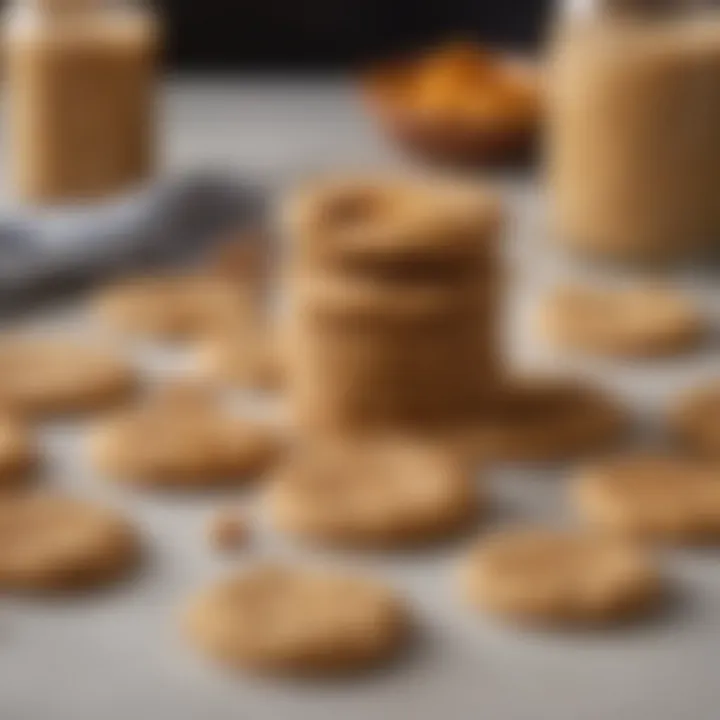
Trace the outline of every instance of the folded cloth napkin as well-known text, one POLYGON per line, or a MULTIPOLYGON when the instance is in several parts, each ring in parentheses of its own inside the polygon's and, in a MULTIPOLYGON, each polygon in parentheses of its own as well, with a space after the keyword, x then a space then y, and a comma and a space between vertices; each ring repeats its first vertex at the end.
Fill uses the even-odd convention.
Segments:
POLYGON ((125 273, 149 270, 186 261, 206 249, 230 229, 256 226, 263 222, 266 206, 264 190, 258 185, 220 176, 195 176, 164 184, 134 196, 106 204, 47 210, 12 209, 0 217, 0 311, 70 289, 125 273))

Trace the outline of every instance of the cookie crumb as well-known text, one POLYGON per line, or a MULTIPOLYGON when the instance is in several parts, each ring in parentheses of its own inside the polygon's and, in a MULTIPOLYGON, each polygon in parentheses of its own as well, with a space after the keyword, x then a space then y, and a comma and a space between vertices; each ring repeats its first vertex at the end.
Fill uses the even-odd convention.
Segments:
POLYGON ((230 552, 240 550, 247 546, 250 538, 250 530, 246 520, 238 508, 221 508, 211 519, 208 530, 209 541, 213 549, 222 552, 230 552))

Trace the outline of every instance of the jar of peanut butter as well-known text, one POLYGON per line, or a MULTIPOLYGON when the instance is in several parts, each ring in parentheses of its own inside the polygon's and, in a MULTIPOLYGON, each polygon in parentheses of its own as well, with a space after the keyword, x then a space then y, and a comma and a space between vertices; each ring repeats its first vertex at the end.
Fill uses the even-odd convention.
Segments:
POLYGON ((10 189, 22 199, 40 203, 63 203, 105 197, 136 187, 151 176, 155 164, 154 119, 156 64, 159 33, 155 15, 148 7, 129 0, 14 0, 5 13, 3 39, 6 86, 6 139, 10 189))
POLYGON ((675 0, 575 0, 566 6, 554 29, 548 72, 548 119, 546 157, 546 177, 550 216, 555 236, 567 246, 590 254, 621 260, 651 262, 684 259, 720 245, 720 4, 717 0, 694 2, 675 0))

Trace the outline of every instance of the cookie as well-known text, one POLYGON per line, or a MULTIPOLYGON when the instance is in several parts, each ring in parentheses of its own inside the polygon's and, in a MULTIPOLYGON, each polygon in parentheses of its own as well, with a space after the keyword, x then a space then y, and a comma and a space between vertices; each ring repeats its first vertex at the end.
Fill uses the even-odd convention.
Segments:
POLYGON ((537 529, 513 529, 499 532, 483 540, 472 550, 462 569, 462 588, 467 600, 478 609, 521 624, 545 626, 590 626, 615 623, 647 614, 656 605, 662 594, 662 584, 657 570, 649 557, 634 545, 616 539, 561 531, 537 529))
POLYGON ((37 452, 30 432, 23 422, 11 416, 0 414, 0 491, 9 488, 14 488, 26 481, 37 463, 37 452))
POLYGON ((657 357, 674 355, 697 347, 707 328, 699 310, 683 295, 671 289, 655 287, 640 287, 620 289, 578 287, 560 287, 541 305, 538 318, 541 333, 556 347, 594 355, 624 358, 657 357))
POLYGON ((147 398, 145 402, 135 407, 128 408, 109 419, 96 430, 91 440, 91 454, 97 468, 127 483, 161 488, 198 489, 242 484, 266 470, 275 460, 280 450, 279 438, 271 428, 245 418, 236 417, 223 409, 210 391, 200 386, 178 383, 166 387, 147 398))
POLYGON ((493 391, 500 363, 491 340, 482 336, 472 322, 463 327, 449 321, 430 330, 427 325, 400 328, 396 326, 390 333, 387 328, 359 327, 349 321, 344 329, 339 323, 331 330, 316 327, 300 318, 295 323, 285 322, 282 347, 289 360, 286 366, 288 409, 293 422, 305 428, 312 427, 322 432, 373 432, 386 428, 401 429, 411 433, 439 429, 456 422, 484 404, 484 397, 493 391))
POLYGON ((467 448, 481 458, 492 461, 527 462, 555 461, 603 450, 621 438, 627 426, 627 413, 615 400, 599 389, 570 379, 552 378, 534 378, 508 382, 500 390, 495 399, 486 409, 484 415, 467 436, 467 448))
POLYGON ((332 574, 327 571, 308 570, 288 567, 258 566, 243 574, 234 576, 207 589, 192 601, 184 616, 184 627, 190 641, 203 653, 223 664, 265 674, 298 675, 331 675, 363 671, 389 660, 401 646, 408 633, 408 617, 404 604, 388 589, 374 581, 332 574))
POLYGON ((717 467, 691 459, 666 456, 638 454, 605 460, 580 472, 573 490, 575 500, 583 516, 594 525, 603 530, 636 537, 675 543, 716 543, 720 541, 720 473, 717 467))
POLYGON ((135 372, 125 360, 99 348, 80 345, 69 340, 47 337, 14 337, 0 341, 0 406, 31 416, 39 416, 97 410, 125 400, 136 390, 137 380, 135 372))
MULTIPOLYGON (((429 326, 446 325, 450 322, 460 323, 473 317, 479 325, 483 321, 491 323, 498 304, 496 300, 500 283, 495 279, 489 279, 479 287, 475 276, 464 283, 400 282, 386 283, 373 278, 343 274, 322 274, 312 275, 299 273, 287 278, 286 284, 293 303, 295 312, 319 325, 328 326, 362 327, 370 324, 384 328, 389 332, 396 332, 398 328, 411 323, 429 326)), ((474 327, 475 336, 480 331, 474 327)))
POLYGON ((277 527, 292 535, 332 545, 393 547, 427 542, 452 535, 465 528, 477 517, 484 501, 474 487, 471 467, 452 451, 405 440, 354 439, 311 444, 294 452, 277 472, 269 488, 267 500, 270 516, 277 527))
POLYGON ((0 591, 38 592, 68 590, 98 586, 114 581, 134 567, 140 557, 138 537, 130 524, 112 511, 66 497, 36 494, 14 494, 0 497, 0 591))
POLYGON ((201 376, 210 380, 227 383, 246 389, 274 390, 282 387, 284 375, 279 345, 270 329, 257 323, 240 321, 229 325, 210 334, 197 344, 197 363, 201 376))
POLYGON ((720 381, 711 381, 683 395, 671 410, 669 414, 669 425, 671 432, 686 450, 711 457, 720 456, 720 381))
POLYGON ((123 332, 134 335, 178 339, 194 338, 212 330, 219 323, 226 323, 235 318, 253 314, 255 299, 247 287, 228 278, 218 277, 208 273, 155 276, 129 279, 101 292, 95 302, 97 313, 103 321, 123 332))
POLYGON ((326 178, 304 185, 284 203, 281 221, 285 236, 299 240, 291 249, 296 260, 302 265, 359 267, 438 263, 455 265, 472 262, 486 253, 488 244, 493 244, 503 221, 501 204, 495 195, 485 187, 477 184, 422 179, 357 176, 326 178))
POLYGON ((289 300, 283 322, 285 348, 292 361, 287 363, 288 408, 293 422, 324 432, 373 432, 386 427, 412 432, 448 426, 478 407, 496 384, 500 365, 496 339, 498 299, 502 282, 498 249, 502 217, 499 200, 482 186, 416 177, 360 177, 324 179, 299 191, 285 206, 287 249, 284 269, 289 300))

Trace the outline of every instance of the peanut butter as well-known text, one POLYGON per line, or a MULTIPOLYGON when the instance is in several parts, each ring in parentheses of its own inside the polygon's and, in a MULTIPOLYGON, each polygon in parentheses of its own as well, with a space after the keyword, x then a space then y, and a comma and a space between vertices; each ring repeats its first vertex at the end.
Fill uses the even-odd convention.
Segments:
POLYGON ((673 17, 576 23, 564 28, 557 36, 550 69, 547 171, 550 210, 555 233, 566 245, 596 255, 644 261, 685 258, 720 242, 720 14, 705 17, 680 19, 673 17))
POLYGON ((110 195, 137 185, 151 176, 154 165, 154 94, 155 66, 158 31, 151 13, 128 6, 105 6, 102 0, 26 0, 10 10, 5 23, 4 42, 6 61, 10 184, 21 198, 38 202, 65 202, 110 195))

